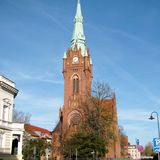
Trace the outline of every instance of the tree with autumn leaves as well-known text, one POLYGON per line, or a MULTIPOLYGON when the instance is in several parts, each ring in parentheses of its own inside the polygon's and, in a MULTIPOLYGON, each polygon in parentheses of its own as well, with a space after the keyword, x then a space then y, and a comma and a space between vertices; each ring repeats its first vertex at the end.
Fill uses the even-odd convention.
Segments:
POLYGON ((76 153, 75 149, 76 150, 78 150, 78 157, 81 158, 94 158, 91 156, 100 157, 104 157, 104 155, 108 152, 108 148, 110 144, 110 142, 116 139, 117 138, 114 133, 113 127, 114 119, 113 114, 113 110, 109 107, 107 107, 106 103, 108 100, 112 100, 114 97, 114 93, 111 89, 107 84, 97 83, 93 86, 92 95, 88 95, 85 102, 83 102, 79 107, 79 111, 80 109, 82 113, 84 118, 79 125, 77 132, 75 133, 68 139, 64 142, 63 152, 64 156, 69 158, 70 157, 74 158, 76 153))

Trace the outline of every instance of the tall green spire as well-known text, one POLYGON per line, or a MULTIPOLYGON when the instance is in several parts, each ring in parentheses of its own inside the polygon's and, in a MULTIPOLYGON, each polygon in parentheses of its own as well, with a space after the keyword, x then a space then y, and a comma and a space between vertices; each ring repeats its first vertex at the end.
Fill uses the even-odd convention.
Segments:
POLYGON ((83 18, 81 10, 81 7, 80 0, 77 0, 77 7, 76 14, 74 20, 74 27, 71 43, 71 47, 73 50, 76 44, 79 50, 80 47, 81 51, 82 56, 87 56, 87 52, 86 47, 85 37, 83 27, 83 18))

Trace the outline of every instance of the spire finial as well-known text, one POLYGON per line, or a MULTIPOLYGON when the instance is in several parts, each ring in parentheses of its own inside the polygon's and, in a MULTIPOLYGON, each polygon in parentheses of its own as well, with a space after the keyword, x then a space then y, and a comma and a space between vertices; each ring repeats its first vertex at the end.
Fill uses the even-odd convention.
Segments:
POLYGON ((78 17, 82 17, 83 19, 81 11, 81 7, 80 0, 78 0, 77 3, 77 7, 76 16, 78 17))
POLYGON ((77 7, 76 14, 74 20, 74 29, 72 38, 71 42, 71 46, 73 50, 76 44, 79 50, 81 47, 81 52, 82 56, 86 56, 87 53, 86 50, 85 37, 83 27, 83 18, 81 10, 81 7, 80 0, 77 0, 77 7))

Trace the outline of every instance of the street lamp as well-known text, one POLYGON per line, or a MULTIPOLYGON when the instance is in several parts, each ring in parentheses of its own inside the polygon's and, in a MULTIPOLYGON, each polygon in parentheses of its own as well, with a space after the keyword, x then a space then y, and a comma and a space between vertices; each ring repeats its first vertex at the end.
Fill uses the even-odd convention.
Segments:
POLYGON ((158 138, 160 138, 160 134, 159 123, 159 116, 157 112, 155 111, 153 111, 150 116, 149 119, 151 120, 155 119, 153 116, 153 114, 156 114, 157 118, 157 122, 158 130, 158 138))
MULTIPOLYGON (((155 119, 153 116, 153 114, 156 114, 157 118, 157 122, 158 130, 158 138, 160 138, 160 134, 159 123, 159 116, 157 112, 155 111, 153 111, 150 116, 149 119, 151 120, 155 119)), ((160 160, 160 156, 158 152, 158 159, 160 160)))

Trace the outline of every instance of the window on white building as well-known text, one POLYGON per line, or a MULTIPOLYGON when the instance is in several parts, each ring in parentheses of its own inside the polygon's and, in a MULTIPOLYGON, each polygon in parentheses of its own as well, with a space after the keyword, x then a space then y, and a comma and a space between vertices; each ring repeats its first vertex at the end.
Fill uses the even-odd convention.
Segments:
POLYGON ((8 106, 6 105, 4 105, 3 108, 2 120, 7 121, 8 121, 8 106))
POLYGON ((4 134, 0 134, 0 148, 2 148, 3 135, 4 134))
POLYGON ((2 118, 0 118, 4 121, 9 121, 9 114, 10 110, 11 102, 8 98, 4 98, 3 101, 2 115, 2 118))

